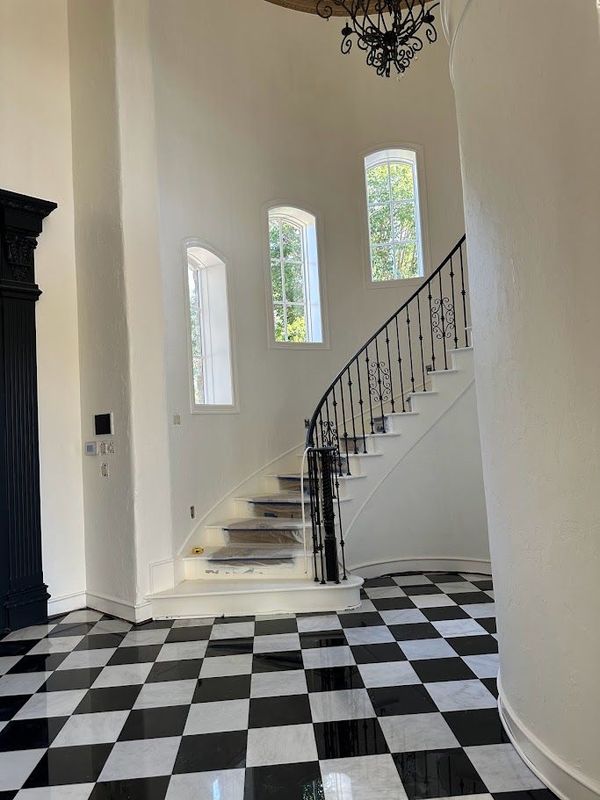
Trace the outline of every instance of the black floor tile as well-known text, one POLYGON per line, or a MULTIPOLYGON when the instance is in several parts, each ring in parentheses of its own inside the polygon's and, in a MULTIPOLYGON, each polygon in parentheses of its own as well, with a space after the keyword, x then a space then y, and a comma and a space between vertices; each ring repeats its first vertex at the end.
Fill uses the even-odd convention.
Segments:
POLYGON ((173 707, 142 709, 131 711, 119 736, 119 741, 182 736, 189 712, 189 706, 171 706, 173 707))
POLYGON ((374 688, 367 690, 377 716, 391 716, 418 713, 433 713, 438 711, 437 707, 425 687, 419 684, 405 686, 374 688))
POLYGON ((495 707, 491 709, 482 709, 446 712, 443 715, 460 744, 464 747, 505 743, 509 741, 501 723, 498 711, 495 707))
POLYGON ((377 663, 383 663, 393 661, 403 661, 407 659, 399 646, 395 643, 382 643, 384 644, 361 645, 352 646, 351 649, 356 664, 377 663))
POLYGON ((84 637, 80 643, 75 648, 76 651, 89 650, 119 647, 125 637, 126 633, 108 633, 104 634, 90 635, 84 637))
POLYGON ((112 744, 97 744, 95 745, 51 748, 46 752, 25 783, 23 788, 28 788, 79 783, 91 783, 97 780, 113 746, 112 744))
POLYGON ((314 728, 319 759, 329 759, 384 754, 389 752, 389 748, 377 719, 371 719, 346 720, 320 723, 314 724, 314 728))
POLYGON ((31 648, 35 646, 37 640, 28 640, 26 641, 7 641, 9 642, 0 641, 0 657, 11 656, 22 656, 28 653, 31 648))
POLYGON ((170 662, 172 661, 157 662, 153 665, 145 683, 198 679, 203 660, 201 659, 185 659, 180 661, 170 662))
POLYGON ((256 698, 250 699, 249 728, 274 727, 287 725, 311 723, 312 719, 308 695, 294 695, 290 696, 283 696, 256 698))
POLYGON ((490 578, 485 580, 474 580, 470 581, 474 586, 483 591, 493 591, 493 582, 490 578))
POLYGON ((493 634, 497 633, 497 624, 495 618, 481 618, 477 620, 478 624, 482 626, 488 633, 493 634))
POLYGON ((17 795, 17 791, 0 791, 0 800, 13 800, 15 799, 17 795))
POLYGON ((469 618, 469 615, 462 609, 458 606, 442 606, 438 607, 426 608, 421 609, 422 613, 431 621, 441 621, 455 619, 462 619, 469 618))
POLYGON ((324 793, 320 770, 318 762, 310 762, 246 768, 244 800, 324 800, 324 793))
POLYGON ((99 667, 97 668, 91 668, 68 670, 58 670, 54 672, 43 685, 39 691, 51 692, 54 691, 64 691, 80 689, 89 689, 103 669, 99 667))
POLYGON ((406 595, 410 597, 411 596, 423 595, 442 594, 443 592, 438 586, 429 584, 420 584, 422 585, 408 586, 403 586, 402 588, 406 595))
POLYGON ((451 597, 457 604, 462 605, 488 603, 494 603, 493 599, 483 592, 468 592, 464 593, 451 594, 451 597))
POLYGON ((480 636, 469 636, 449 638, 447 640, 454 650, 461 656, 468 655, 489 654, 498 652, 498 643, 496 639, 491 636, 482 635, 480 636))
POLYGON ((339 618, 343 628, 367 627, 384 625, 384 623, 379 613, 375 612, 365 612, 363 613, 340 614, 339 618))
POLYGON ((88 800, 164 800, 170 780, 170 776, 157 777, 114 781, 99 783, 95 786, 88 800))
POLYGON ((302 652, 298 651, 286 651, 285 652, 258 654, 254 654, 253 658, 252 669, 252 673, 260 673, 285 670, 297 670, 303 668, 302 652))
POLYGON ((196 687, 192 702, 194 703, 224 701, 238 699, 246 699, 250 697, 251 679, 251 675, 243 675, 241 676, 233 676, 209 678, 200 678, 196 687))
POLYGON ((420 639, 424 639, 441 638, 441 635, 431 623, 414 623, 412 624, 394 625, 390 625, 389 629, 392 633, 397 641, 410 641, 420 639))
POLYGON ((291 618, 257 621, 255 624, 255 636, 289 633, 297 632, 297 622, 295 618, 291 617, 291 618))
POLYGON ((49 746, 67 721, 68 717, 55 717, 26 720, 10 721, 0 732, 0 752, 45 748, 49 746))
POLYGON ((173 774, 243 768, 245 765, 247 737, 247 731, 238 731, 190 736, 184 736, 181 741, 173 772, 173 774))
POLYGON ((453 797, 475 794, 485 794, 488 790, 462 749, 443 750, 402 753, 392 755, 409 800, 421 800, 427 798, 453 797))
POLYGON ((255 616, 249 616, 225 617, 215 618, 215 622, 219 624, 231 624, 251 622, 255 622, 255 616))
POLYGON ((206 651, 206 657, 232 656, 250 654, 253 652, 253 637, 246 637, 244 638, 237 638, 213 640, 209 641, 206 651))
POLYGON ((364 688, 364 684, 360 672, 356 666, 341 666, 337 667, 313 669, 306 670, 305 673, 309 692, 313 692, 332 691, 346 689, 364 688))
POLYGON ((465 582, 465 579, 460 575, 456 573, 426 573, 426 577, 433 582, 437 584, 448 584, 456 582, 465 582))
POLYGON ((475 675, 461 658, 458 657, 454 658, 447 658, 418 660, 411 662, 414 669, 423 683, 442 681, 463 680, 471 680, 476 679, 475 675))
POLYGON ((8 674, 40 672, 49 672, 55 670, 67 658, 68 652, 63 653, 42 655, 25 655, 9 670, 8 674))
POLYGON ((374 599, 371 601, 376 609, 379 611, 392 610, 402 610, 415 608, 415 604, 407 597, 393 597, 391 598, 384 598, 374 599))
POLYGON ((167 637, 166 642, 169 643, 176 642, 201 641, 209 639, 212 629, 212 625, 207 626, 197 626, 172 628, 167 637))
POLYGON ((141 690, 141 685, 136 685, 132 686, 124 686, 90 689, 84 697, 76 709, 75 714, 104 712, 120 710, 128 710, 132 708, 141 690))
POLYGON ((0 723, 11 719, 29 699, 31 695, 20 695, 0 696, 0 723))
POLYGON ((119 647, 111 657, 108 663, 109 666, 122 665, 136 663, 150 663, 155 661, 162 647, 161 645, 148 645, 144 646, 131 646, 119 647))
POLYGON ((343 631, 330 631, 328 632, 308 632, 300 633, 301 648, 305 649, 328 647, 338 647, 348 645, 343 631))
POLYGON ((387 576, 381 577, 366 579, 363 585, 365 589, 371 588, 388 587, 396 587, 397 585, 392 577, 387 576))
POLYGON ((481 681, 497 700, 499 694, 497 686, 497 678, 488 678, 481 681))
POLYGON ((549 789, 540 789, 518 792, 510 792, 496 793, 492 795, 495 800, 559 800, 549 789))
POLYGON ((145 622, 133 625, 131 629, 132 631, 143 630, 159 630, 172 628, 174 624, 174 620, 151 620, 145 622))

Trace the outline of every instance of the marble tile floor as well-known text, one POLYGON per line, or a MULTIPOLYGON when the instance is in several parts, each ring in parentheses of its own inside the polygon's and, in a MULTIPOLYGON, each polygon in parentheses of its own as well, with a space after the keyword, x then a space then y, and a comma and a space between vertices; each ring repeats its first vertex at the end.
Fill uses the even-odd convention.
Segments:
POLYGON ((340 800, 417 800, 468 797, 472 800, 555 800, 522 762, 501 728, 496 702, 497 648, 492 581, 483 575, 427 573, 393 575, 365 581, 360 608, 348 613, 163 621, 135 625, 89 610, 76 611, 42 625, 11 633, 0 640, 0 800, 340 800))

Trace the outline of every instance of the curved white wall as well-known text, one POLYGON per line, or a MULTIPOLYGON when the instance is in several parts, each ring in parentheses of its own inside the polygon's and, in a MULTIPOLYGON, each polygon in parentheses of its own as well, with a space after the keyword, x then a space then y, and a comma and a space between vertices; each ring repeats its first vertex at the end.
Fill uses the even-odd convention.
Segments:
MULTIPOLYGON (((600 65, 599 10, 593 0, 522 2, 515 0, 472 0, 455 35, 453 62, 471 269, 471 291, 483 463, 500 638, 502 700, 507 723, 521 751, 561 797, 576 800, 600 797, 600 686, 598 681, 600 594, 600 372, 598 359, 600 276, 600 155, 600 65)), ((449 1, 455 20, 464 0, 449 1)))
POLYGON ((454 103, 448 72, 448 48, 443 40, 426 49, 402 81, 379 79, 358 52, 344 58, 339 51, 341 19, 327 23, 317 17, 292 12, 260 0, 223 0, 213 2, 150 0, 154 65, 163 270, 167 335, 169 412, 181 414, 182 426, 171 428, 173 522, 175 545, 181 545, 193 527, 188 508, 194 503, 198 519, 238 482, 303 440, 303 419, 311 413, 321 393, 349 355, 415 289, 366 288, 363 155, 376 147, 413 142, 424 147, 431 255, 437 265, 461 236, 464 227, 454 103), (320 228, 320 267, 326 295, 331 349, 269 349, 265 280, 265 205, 271 202, 288 203, 316 213, 320 228), (234 329, 233 346, 238 378, 240 414, 190 416, 187 361, 182 240, 193 235, 215 248, 227 260, 234 329))

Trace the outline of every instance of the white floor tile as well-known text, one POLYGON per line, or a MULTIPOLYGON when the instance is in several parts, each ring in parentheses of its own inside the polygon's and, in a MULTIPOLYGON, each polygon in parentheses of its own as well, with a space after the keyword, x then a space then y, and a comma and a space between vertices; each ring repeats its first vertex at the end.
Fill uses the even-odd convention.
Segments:
POLYGON ((103 615, 102 613, 91 609, 82 609, 69 613, 66 617, 61 620, 61 624, 71 623, 99 621, 103 615))
POLYGON ((346 614, 351 614, 360 613, 375 612, 377 611, 371 599, 363 599, 360 605, 353 609, 345 610, 341 613, 346 614))
POLYGON ((399 753, 460 747, 459 743, 441 713, 428 713, 426 714, 409 714, 398 716, 383 716, 378 719, 391 752, 399 753))
POLYGON ((172 771, 180 744, 180 737, 161 738, 120 742, 115 744, 108 758, 100 775, 99 781, 106 781, 166 775, 170 775, 172 771))
POLYGON ((156 660, 158 662, 203 659, 207 649, 208 641, 202 640, 194 641, 165 643, 162 647, 156 660))
POLYGON ((53 742, 51 746, 56 747, 116 742, 130 712, 125 710, 87 714, 75 714, 69 718, 53 742))
POLYGON ((2 640, 3 642, 16 641, 23 641, 41 639, 56 627, 56 623, 45 624, 32 626, 14 631, 5 636, 2 640))
POLYGON ((82 640, 84 636, 73 636, 69 637, 57 637, 42 639, 32 648, 28 651, 28 655, 43 655, 55 653, 67 653, 73 650, 82 640))
POLYGON ((324 760, 320 762, 325 800, 406 800, 407 796, 394 763, 391 755, 374 755, 370 756, 324 760))
POLYGON ((337 615, 333 614, 321 615, 301 617, 297 619, 298 632, 316 632, 332 630, 337 630, 341 628, 341 624, 337 615))
POLYGON ((480 590, 470 582, 466 581, 457 581, 452 583, 442 584, 437 584, 442 591, 449 595, 459 593, 479 592, 480 590))
POLYGON ((405 597, 405 592, 398 586, 391 586, 389 587, 375 587, 365 589, 366 593, 370 599, 381 599, 405 597))
POLYGON ((171 681, 148 683, 143 686, 135 702, 134 709, 142 709, 173 706, 190 704, 195 690, 197 681, 193 680, 182 680, 178 681, 171 681))
POLYGON ((396 609, 392 610, 382 611, 379 613, 386 625, 412 624, 419 623, 426 623, 430 621, 426 617, 419 609, 396 609))
POLYGON ((328 692, 316 692, 309 695, 313 723, 339 720, 360 719, 374 717, 375 713, 366 689, 348 689, 328 692))
POLYGON ((104 649, 84 650, 71 652, 57 668, 57 670, 74 669, 83 669, 106 666, 106 665, 117 648, 102 648, 104 649))
POLYGON ((16 800, 88 800, 94 787, 92 783, 63 785, 22 789, 18 794, 16 800))
POLYGON ((215 771, 175 775, 171 778, 165 800, 199 800, 203 799, 210 800, 243 800, 244 796, 245 770, 241 769, 231 770, 215 771))
POLYGON ((200 678, 217 677, 238 675, 251 674, 252 668, 252 654, 242 654, 244 655, 211 657, 204 660, 200 671, 200 678))
POLYGON ((424 575, 399 575, 393 577, 394 582, 399 586, 404 586, 431 585, 432 581, 424 575))
POLYGON ((482 779, 491 793, 511 792, 533 790, 545 788, 539 780, 527 767, 511 744, 500 744, 474 747, 466 747, 465 751, 482 779))
POLYGON ((448 638, 466 636, 488 635, 487 631, 473 619, 456 619, 452 620, 435 621, 431 623, 443 637, 448 638))
POLYGON ((259 636, 254 637, 254 653, 282 652, 289 651, 300 650, 300 641, 298 633, 288 633, 284 634, 278 634, 259 636))
POLYGON ((251 690, 251 698, 293 695, 308 693, 306 677, 304 670, 285 670, 254 674, 252 675, 251 690))
POLYGON ((53 672, 41 672, 37 673, 18 673, 0 676, 0 696, 19 695, 34 694, 46 681, 53 672))
POLYGON ((242 622, 240 623, 215 623, 212 629, 210 636, 211 640, 221 640, 235 638, 241 638, 252 637, 254 634, 255 622, 242 622))
POLYGON ((448 681, 425 684, 427 690, 439 709, 444 711, 467 710, 471 709, 492 708, 498 706, 495 698, 479 680, 468 680, 466 681, 448 681))
POLYGON ((0 752, 0 791, 7 791, 20 789, 44 754, 46 749, 33 749, 29 750, 6 752, 0 752))
POLYGON ((382 663, 360 664, 358 668, 363 679, 365 687, 369 688, 417 684, 421 682, 415 671, 408 661, 395 661, 382 663))
POLYGON ((43 693, 39 693, 32 696, 14 716, 13 719, 18 720, 65 716, 70 716, 74 711, 86 694, 86 690, 71 690, 69 691, 59 691, 43 693))
POLYGON ((354 665, 355 661, 349 646, 334 646, 336 647, 312 648, 306 649, 302 651, 303 661, 305 669, 310 669, 340 666, 345 666, 354 665))
POLYGON ((152 663, 136 663, 122 665, 106 666, 99 675, 93 685, 93 688, 101 688, 143 684, 152 668, 152 663))
POLYGON ((132 628, 132 624, 123 620, 113 619, 105 619, 97 622, 90 631, 90 634, 94 635, 98 634, 115 633, 126 633, 132 628))
POLYGON ((489 603, 470 604, 462 605, 461 607, 467 614, 476 619, 492 618, 496 616, 496 609, 494 601, 489 603))
POLYGON ((457 655, 453 648, 442 638, 404 641, 399 642, 399 646, 407 658, 412 661, 419 660, 441 658, 456 658, 457 655))
POLYGON ((499 656, 496 652, 491 654, 485 654, 469 656, 463 656, 463 660, 478 678, 496 678, 499 670, 499 656))
POLYGON ((121 646, 125 647, 132 646, 141 646, 159 644, 163 644, 171 629, 165 628, 160 629, 152 629, 130 630, 124 638, 121 646))
POLYGON ((345 630, 346 639, 349 645, 377 644, 379 643, 394 642, 395 640, 392 634, 386 626, 371 626, 365 627, 349 628, 345 630))
POLYGON ((430 595, 421 595, 411 596, 411 601, 419 608, 430 608, 439 607, 456 606, 455 602, 448 596, 444 594, 432 594, 430 595))
POLYGON ((250 700, 245 699, 192 704, 187 720, 184 735, 202 734, 226 731, 245 730, 248 726, 250 700))
POLYGON ((204 618, 200 618, 182 619, 175 620, 173 627, 177 628, 186 627, 184 628, 193 627, 203 627, 210 626, 214 623, 215 619, 214 617, 208 617, 204 618))
POLYGON ((248 733, 247 756, 246 765, 249 767, 291 763, 309 762, 317 760, 317 751, 312 724, 303 724, 266 728, 250 729, 248 733))
POLYGON ((3 675, 7 672, 14 666, 18 663, 22 656, 4 656, 0 658, 0 675, 3 675))

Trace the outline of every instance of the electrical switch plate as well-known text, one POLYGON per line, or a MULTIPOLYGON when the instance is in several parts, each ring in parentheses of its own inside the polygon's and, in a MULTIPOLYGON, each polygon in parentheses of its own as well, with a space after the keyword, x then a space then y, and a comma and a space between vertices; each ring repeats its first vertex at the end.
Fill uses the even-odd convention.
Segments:
POLYGON ((109 476, 109 466, 106 462, 101 465, 101 473, 102 477, 108 478, 109 476))
POLYGON ((97 450, 97 443, 94 441, 90 441, 85 443, 85 447, 84 451, 86 456, 96 456, 98 451, 97 450))

